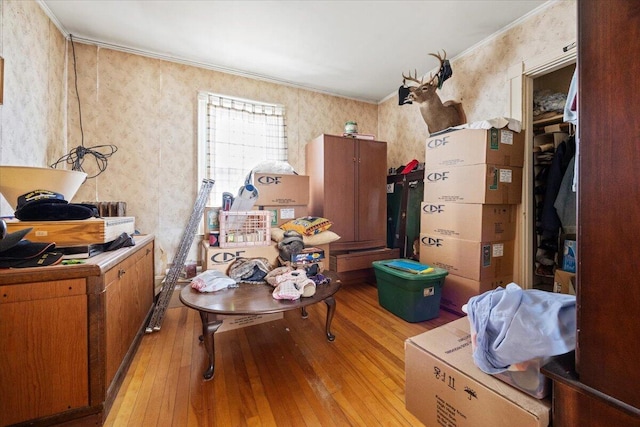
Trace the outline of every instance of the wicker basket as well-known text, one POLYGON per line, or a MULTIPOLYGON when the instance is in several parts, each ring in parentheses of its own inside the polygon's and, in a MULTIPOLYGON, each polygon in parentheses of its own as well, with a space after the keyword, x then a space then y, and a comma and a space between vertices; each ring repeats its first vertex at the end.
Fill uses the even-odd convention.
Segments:
POLYGON ((271 221, 271 211, 220 211, 219 222, 220 220, 220 230, 219 243, 221 248, 225 248, 247 246, 266 246, 271 244, 271 237, 270 233, 271 221))

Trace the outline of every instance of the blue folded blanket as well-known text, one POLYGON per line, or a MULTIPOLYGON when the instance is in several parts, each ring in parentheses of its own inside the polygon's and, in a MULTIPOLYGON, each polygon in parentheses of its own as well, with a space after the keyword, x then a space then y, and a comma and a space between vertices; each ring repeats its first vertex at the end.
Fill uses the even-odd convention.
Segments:
POLYGON ((474 362, 483 371, 490 374, 504 372, 512 364, 524 362, 539 357, 547 357, 566 353, 575 349, 576 327, 576 296, 530 289, 524 290, 514 283, 510 283, 504 288, 500 287, 471 298, 467 305, 467 309, 470 325, 476 334, 473 355, 474 362))

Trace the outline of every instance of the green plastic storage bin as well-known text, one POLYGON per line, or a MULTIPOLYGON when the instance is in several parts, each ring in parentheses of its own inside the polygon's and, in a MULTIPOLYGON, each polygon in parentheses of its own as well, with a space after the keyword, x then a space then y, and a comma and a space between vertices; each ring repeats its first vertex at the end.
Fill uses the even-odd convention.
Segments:
POLYGON ((401 260, 390 260, 374 261, 373 265, 377 283, 379 303, 382 307, 399 317, 409 322, 420 322, 438 317, 439 313, 442 287, 444 283, 444 279, 449 272, 436 266, 432 272, 421 274, 407 272, 385 265, 392 261, 402 261, 420 265, 420 263, 406 259, 401 260))

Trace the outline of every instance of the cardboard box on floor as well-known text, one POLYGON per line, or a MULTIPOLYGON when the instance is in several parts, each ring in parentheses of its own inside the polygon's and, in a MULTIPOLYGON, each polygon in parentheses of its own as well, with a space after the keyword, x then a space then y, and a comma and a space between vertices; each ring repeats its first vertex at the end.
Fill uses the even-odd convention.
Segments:
POLYGON ((491 278, 479 281, 470 279, 452 274, 448 274, 445 278, 441 296, 440 306, 449 311, 463 315, 466 315, 462 310, 462 306, 467 303, 471 297, 476 296, 496 288, 499 286, 504 287, 513 281, 513 276, 510 275, 498 278, 491 278))
POLYGON ((230 248, 210 247, 208 241, 202 241, 201 246, 201 251, 202 261, 201 259, 202 270, 207 270, 211 269, 220 271, 226 274, 229 267, 237 258, 252 258, 261 257, 266 258, 273 266, 277 265, 277 260, 279 252, 275 243, 265 246, 258 246, 236 247, 230 248))
POLYGON ((426 169, 424 181, 424 202, 441 203, 445 202, 487 204, 520 204, 522 194, 522 168, 509 166, 502 166, 486 164, 473 165, 435 169, 426 169))
POLYGON ((485 427, 548 427, 550 420, 550 400, 539 400, 481 371, 473 362, 468 318, 462 318, 416 336, 408 338, 405 342, 405 390, 406 408, 426 426, 485 427))
POLYGON ((446 269, 450 273, 479 281, 513 275, 514 241, 473 241, 420 233, 420 262, 426 264, 446 269))
MULTIPOLYGON (((211 247, 208 241, 202 240, 200 249, 202 270, 213 269, 227 274, 230 265, 238 258, 255 258, 259 257, 266 258, 273 267, 278 266, 278 259, 279 251, 275 242, 267 246, 254 246, 227 248, 211 247)), ((314 245, 324 252, 324 260, 328 261, 330 255, 330 247, 328 243, 324 245, 314 245)), ((329 266, 327 261, 323 265, 325 269, 329 266)))
POLYGON ((425 166, 426 170, 485 163, 489 164, 520 167, 524 166, 524 133, 515 132, 505 128, 501 129, 491 128, 493 129, 460 129, 434 135, 426 140, 426 149, 425 166))
MULTIPOLYGON (((216 319, 223 320, 223 324, 218 328, 217 333, 238 329, 242 327, 260 324, 283 318, 283 312, 278 313, 261 314, 249 315, 215 315, 216 319)), ((179 295, 183 288, 190 286, 190 282, 182 282, 176 284, 168 306, 168 308, 172 308, 185 307, 179 299, 179 295)))
POLYGON ((246 315, 216 315, 216 320, 222 320, 223 322, 216 333, 219 333, 237 329, 248 326, 260 324, 283 318, 283 311, 278 313, 246 315))
POLYGON ((420 231, 423 233, 451 237, 464 240, 482 241, 511 240, 515 239, 516 225, 516 205, 498 205, 455 203, 437 203, 421 202, 420 231))
POLYGON ((262 173, 255 173, 253 179, 253 184, 258 191, 258 199, 255 204, 259 206, 287 205, 288 206, 306 206, 309 202, 309 176, 297 175, 262 173))
POLYGON ((576 273, 566 271, 556 268, 554 275, 554 284, 553 291, 557 293, 562 293, 572 295, 576 295, 573 281, 575 280, 576 273))

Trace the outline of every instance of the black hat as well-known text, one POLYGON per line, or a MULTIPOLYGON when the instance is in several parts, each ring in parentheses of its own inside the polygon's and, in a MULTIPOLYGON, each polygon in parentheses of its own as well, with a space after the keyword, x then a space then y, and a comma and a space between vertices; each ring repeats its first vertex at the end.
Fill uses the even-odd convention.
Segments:
POLYGON ((20 242, 33 228, 26 228, 12 233, 6 234, 7 227, 4 220, 0 219, 0 253, 10 249, 20 242))
POLYGON ((0 259, 0 268, 20 268, 37 267, 53 265, 60 263, 64 254, 60 251, 52 251, 46 252, 46 251, 27 259, 22 259, 8 260, 0 259))
POLYGON ((47 251, 53 250, 55 247, 55 243, 36 242, 32 242, 28 240, 21 240, 9 249, 0 252, 0 262, 4 260, 23 260, 35 257, 47 251))
POLYGON ((54 252, 55 243, 47 243, 33 242, 23 239, 33 228, 26 228, 6 235, 7 227, 5 221, 0 218, 0 268, 19 268, 43 266, 56 264, 60 262, 63 256, 62 252, 54 252))
POLYGON ((33 242, 26 240, 22 240, 8 249, 0 252, 0 268, 16 268, 33 267, 45 265, 51 265, 56 263, 61 260, 62 252, 54 252, 55 243, 33 242))
POLYGON ((86 204, 78 204, 70 203, 64 199, 64 195, 47 190, 34 190, 19 197, 15 214, 16 218, 25 221, 45 221, 68 220, 80 220, 99 216, 98 209, 94 205, 86 204))
POLYGON ((65 204, 68 203, 64 198, 62 194, 47 190, 40 189, 29 192, 18 197, 17 204, 17 209, 27 206, 31 204, 44 203, 42 202, 51 203, 61 203, 65 204))

